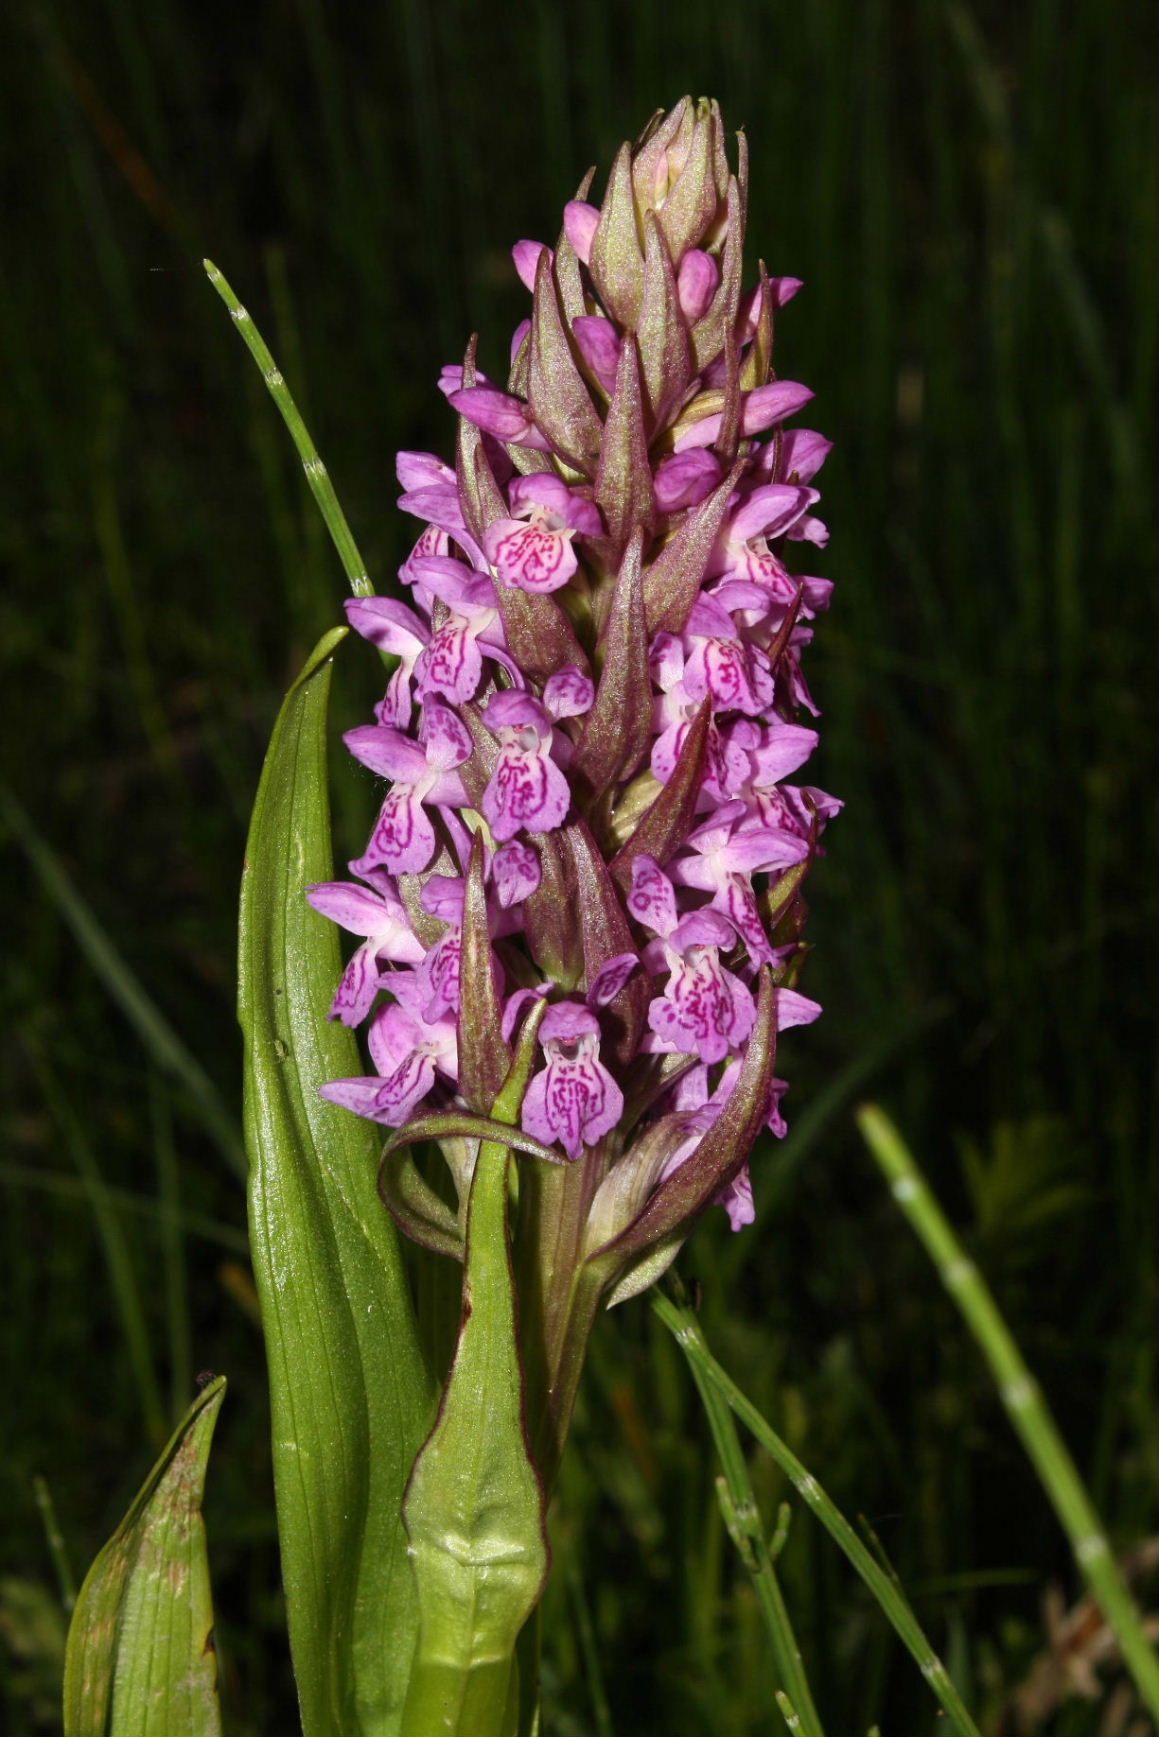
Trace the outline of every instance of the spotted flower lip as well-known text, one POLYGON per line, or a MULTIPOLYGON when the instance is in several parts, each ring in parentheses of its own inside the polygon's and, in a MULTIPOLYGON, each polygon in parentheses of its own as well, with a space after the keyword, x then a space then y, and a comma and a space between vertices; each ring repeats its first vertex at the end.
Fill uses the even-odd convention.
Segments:
POLYGON ((484 533, 483 546, 498 584, 533 593, 549 593, 565 586, 578 567, 578 557, 571 541, 576 534, 599 535, 603 528, 599 510, 550 473, 535 473, 515 479, 508 494, 512 516, 494 520, 484 533))
MULTIPOLYGON (((551 238, 516 240, 511 260, 531 304, 508 344, 509 373, 483 372, 474 339, 438 380, 458 425, 453 460, 417 451, 398 454, 399 505, 420 527, 398 575, 403 594, 354 599, 346 612, 356 631, 395 661, 375 718, 344 737, 354 759, 389 784, 355 877, 310 888, 311 904, 357 938, 329 1016, 367 1028, 371 1073, 324 1087, 328 1100, 395 1129, 435 1107, 475 1116, 489 1110, 519 1043, 531 1070, 520 1113, 524 1134, 555 1151, 593 1205, 584 1248, 675 1246, 713 1199, 739 1230, 756 1212, 746 1155, 760 1127, 784 1134, 775 1033, 812 1022, 821 1009, 796 987, 804 956, 802 883, 841 804, 810 784, 793 785, 819 741, 802 664, 832 583, 796 569, 827 541, 816 480, 831 449, 827 437, 793 422, 814 396, 809 386, 776 375, 773 337, 802 280, 782 275, 744 284, 745 164, 733 170, 718 108, 686 99, 617 157, 598 203, 586 179, 551 238)), ((445 1148, 457 1188, 464 1182, 460 1152, 445 1148)), ((390 1207, 408 1229, 405 1200, 390 1207)))
POLYGON ((539 1037, 548 1065, 531 1080, 524 1100, 522 1120, 525 1131, 549 1144, 558 1140, 571 1160, 577 1158, 585 1145, 594 1145, 617 1125, 623 1110, 623 1093, 599 1058, 600 1023, 588 1008, 570 1002, 551 1006, 540 1027, 539 1037))
POLYGON ((543 704, 528 693, 512 690, 494 695, 483 714, 489 728, 499 736, 500 751, 491 779, 482 795, 481 809, 496 840, 505 843, 521 831, 544 834, 561 826, 570 805, 570 789, 564 773, 552 757, 552 717, 543 704))

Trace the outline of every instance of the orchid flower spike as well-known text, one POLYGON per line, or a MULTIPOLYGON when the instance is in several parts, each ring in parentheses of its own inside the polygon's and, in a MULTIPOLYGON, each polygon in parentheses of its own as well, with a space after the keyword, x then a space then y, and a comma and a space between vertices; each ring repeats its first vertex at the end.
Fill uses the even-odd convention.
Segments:
MULTIPOLYGON (((507 377, 480 371, 475 339, 439 382, 457 419, 454 455, 399 454, 400 505, 423 525, 394 593, 349 604, 350 624, 395 662, 376 720, 348 732, 350 753, 386 786, 367 850, 350 866, 362 882, 311 887, 311 903, 358 938, 330 1016, 369 1027, 370 1072, 324 1088, 331 1102, 396 1129, 431 1112, 453 1111, 458 1129, 489 1114, 530 1007, 546 1001, 522 1095, 523 1166, 543 1165, 549 1149, 574 1193, 575 1250, 612 1302, 653 1276, 714 1201, 738 1231, 760 1210, 760 1166, 748 1162, 758 1132, 784 1133, 775 1034, 821 1012, 795 985, 804 960, 802 885, 839 802, 812 786, 789 786, 819 741, 801 663, 831 583, 796 569, 794 550, 814 557, 829 535, 815 512, 828 440, 791 422, 813 395, 773 367, 779 312, 801 286, 787 275, 744 284, 747 166, 743 136, 733 158, 716 103, 686 98, 616 156, 601 203, 589 199, 591 176, 564 209, 556 241, 519 240, 512 257, 531 304, 510 345, 492 344, 495 364, 510 353, 507 377)), ((473 1146, 461 1134, 446 1148, 457 1188, 469 1186, 473 1146)), ((406 1200, 385 1192, 399 1224, 418 1236, 406 1200)))

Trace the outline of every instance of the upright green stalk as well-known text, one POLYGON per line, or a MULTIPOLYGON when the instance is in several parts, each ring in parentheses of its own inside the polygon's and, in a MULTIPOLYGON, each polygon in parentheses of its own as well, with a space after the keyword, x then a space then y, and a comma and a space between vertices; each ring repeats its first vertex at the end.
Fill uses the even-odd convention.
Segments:
POLYGON ((1150 1711, 1159 1718, 1159 1662, 1143 1628, 1139 1613, 1117 1569, 1104 1530, 1046 1404, 978 1270, 968 1258, 894 1125, 876 1105, 866 1105, 858 1112, 857 1125, 890 1183, 894 1196, 935 1263, 944 1284, 963 1315, 996 1380, 1002 1403, 1030 1458, 1072 1546, 1077 1562, 1120 1646, 1127 1665, 1150 1711))
POLYGON ((819 1484, 710 1354, 695 1313, 657 1290, 652 1293, 652 1306, 663 1323, 671 1330, 691 1366, 701 1374, 774 1459, 861 1576, 897 1634, 913 1656, 959 1737, 980 1737, 976 1726, 943 1664, 922 1631, 899 1586, 881 1566, 819 1484))
POLYGON ((230 311, 232 318, 256 363, 295 444, 308 482, 344 568, 353 593, 360 597, 372 595, 373 587, 364 562, 327 472, 275 360, 248 312, 228 282, 212 261, 204 260, 203 265, 212 284, 230 311))
MULTIPOLYGON (((749 1574, 766 1625, 780 1685, 777 1698, 789 1705, 792 1716, 781 1706, 790 1730, 804 1737, 825 1737, 806 1675, 801 1654, 775 1570, 773 1553, 766 1539, 741 1445, 728 1403, 708 1379, 698 1361, 689 1362, 708 1419, 724 1475, 717 1482, 722 1511, 729 1534, 749 1574)), ((694 1331, 703 1339, 697 1322, 694 1331)))

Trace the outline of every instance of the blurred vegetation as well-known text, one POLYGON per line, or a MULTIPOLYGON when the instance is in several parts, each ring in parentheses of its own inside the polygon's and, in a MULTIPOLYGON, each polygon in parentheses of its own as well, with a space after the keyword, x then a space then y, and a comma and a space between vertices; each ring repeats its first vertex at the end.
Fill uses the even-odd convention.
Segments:
MULTIPOLYGON (((849 1109, 868 1090, 888 1104, 989 1278, 1124 1554, 1156 1531, 1155 604, 1156 169, 1153 8, 1055 0, 812 0, 804 6, 645 0, 487 7, 478 0, 250 0, 15 0, 0 20, 6 243, 0 263, 0 558, 6 904, 0 1248, 3 1392, 0 1724, 15 1737, 54 1730, 61 1552, 79 1575, 116 1522, 202 1368, 230 1376, 207 1502, 229 1727, 240 1736, 293 1729, 293 1692, 281 1629, 261 1361, 229 1120, 240 1086, 233 996, 235 897, 245 823, 269 726, 287 680, 342 603, 343 580, 275 412, 198 262, 210 253, 254 310, 303 409, 379 585, 388 587, 414 528, 393 506, 399 446, 449 451, 453 424, 433 380, 478 328, 483 365, 499 369, 525 301, 505 248, 522 235, 551 239, 580 174, 687 89, 715 94, 752 146, 751 254, 808 285, 780 322, 778 370, 817 388, 816 423, 838 442, 823 479, 837 599, 808 667, 825 726, 813 777, 847 801, 814 877, 808 990, 827 1005, 824 1022, 784 1043, 791 1137, 756 1163, 758 1226, 734 1240, 716 1213, 684 1257, 714 1349, 848 1513, 865 1515, 988 1732, 1140 1732, 1110 1665, 1099 1702, 1029 1690, 1082 1649, 1057 1618, 1082 1589, 975 1352, 854 1134, 849 1109), (40 1474, 60 1522, 56 1551, 32 1482, 40 1474)), ((779 1729, 760 1616, 716 1508, 711 1443, 678 1352, 639 1301, 598 1333, 556 1521, 557 1569, 546 1606, 547 1733, 682 1737, 779 1729)), ((831 1732, 932 1730, 933 1701, 827 1540, 798 1512, 780 1564, 823 1717, 831 1732)), ((364 713, 378 682, 373 655, 352 647, 341 663, 336 727, 364 713)), ((368 781, 335 758, 339 838, 357 849, 372 799, 368 781)), ((786 1486, 755 1456, 752 1470, 770 1527, 786 1486)))

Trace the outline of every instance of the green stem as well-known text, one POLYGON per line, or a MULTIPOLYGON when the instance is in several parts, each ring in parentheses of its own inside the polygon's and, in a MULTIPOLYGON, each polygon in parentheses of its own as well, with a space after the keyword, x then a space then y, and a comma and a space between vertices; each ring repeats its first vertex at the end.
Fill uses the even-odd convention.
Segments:
POLYGON ((1103 1529, 1068 1450, 984 1280, 968 1258, 895 1127, 877 1106, 865 1105, 856 1114, 860 1132, 890 1183, 894 1196, 937 1267, 942 1280, 967 1323, 994 1376, 1003 1405, 1068 1536, 1080 1568, 1121 1649, 1126 1664, 1152 1714, 1159 1717, 1159 1662, 1142 1626, 1140 1615, 1119 1573, 1103 1529))
POLYGON ((553 1488, 574 1406, 586 1349, 604 1286, 581 1262, 581 1246, 593 1181, 586 1173, 591 1154, 585 1161, 560 1165, 534 1164, 527 1167, 520 1182, 522 1200, 518 1240, 519 1262, 520 1329, 527 1373, 529 1425, 533 1456, 548 1494, 553 1488))
POLYGON ((652 1293, 652 1307, 677 1340, 691 1367, 698 1369, 781 1468, 870 1589, 888 1620, 919 1666, 925 1678, 960 1737, 980 1737, 977 1728, 945 1668, 922 1631, 898 1585, 879 1564, 817 1482, 709 1352, 695 1314, 657 1290, 652 1293))
MULTIPOLYGON (((750 1576, 768 1631, 775 1665, 782 1688, 791 1702, 792 1720, 785 1714, 791 1730, 803 1737, 825 1737, 806 1674, 803 1661, 773 1563, 773 1555, 766 1538, 741 1445, 728 1403, 707 1378, 698 1362, 690 1360, 690 1368, 705 1408, 723 1473, 717 1487, 728 1532, 750 1576)), ((707 1353, 699 1324, 689 1311, 693 1330, 707 1353)))
POLYGON ((321 512, 354 594, 359 597, 372 596, 374 588, 362 557, 326 470, 274 358, 248 312, 218 268, 208 259, 202 262, 209 278, 228 309, 242 337, 261 372, 266 385, 279 410, 297 449, 309 485, 321 512))

